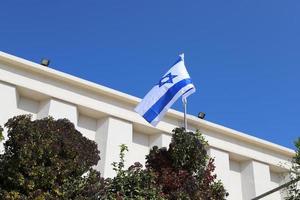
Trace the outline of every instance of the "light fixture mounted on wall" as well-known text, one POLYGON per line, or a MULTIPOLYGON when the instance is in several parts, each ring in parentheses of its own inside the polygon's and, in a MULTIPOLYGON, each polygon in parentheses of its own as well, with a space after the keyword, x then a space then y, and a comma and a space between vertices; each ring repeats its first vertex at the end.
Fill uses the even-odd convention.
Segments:
POLYGON ((203 112, 199 112, 198 114, 198 118, 203 119, 204 119, 206 114, 203 112))
POLYGON ((48 67, 50 63, 50 60, 45 58, 44 57, 41 61, 41 65, 48 67))

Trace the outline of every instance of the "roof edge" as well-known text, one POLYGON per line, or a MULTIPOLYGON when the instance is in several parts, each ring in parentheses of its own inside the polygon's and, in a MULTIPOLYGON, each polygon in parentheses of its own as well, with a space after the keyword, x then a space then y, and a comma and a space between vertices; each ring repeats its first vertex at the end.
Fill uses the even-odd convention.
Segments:
MULTIPOLYGON (((12 64, 14 66, 28 70, 66 82, 73 85, 77 86, 113 97, 116 97, 123 101, 134 105, 138 104, 141 100, 140 98, 118 91, 105 86, 103 86, 63 72, 47 67, 41 65, 25 59, 5 53, 0 50, 0 61, 12 64)), ((225 134, 230 137, 238 139, 273 151, 278 152, 290 157, 293 157, 295 154, 294 150, 288 148, 253 136, 234 130, 230 128, 207 121, 196 117, 191 115, 187 115, 188 122, 198 127, 200 126, 210 130, 214 130, 221 133, 225 134)), ((167 112, 167 116, 177 119, 182 119, 183 113, 173 109, 171 109, 167 112)))

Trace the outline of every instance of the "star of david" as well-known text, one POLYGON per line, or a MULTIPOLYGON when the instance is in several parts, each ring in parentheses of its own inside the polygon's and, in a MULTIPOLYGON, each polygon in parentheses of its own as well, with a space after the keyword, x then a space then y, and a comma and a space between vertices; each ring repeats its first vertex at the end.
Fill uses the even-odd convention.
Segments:
POLYGON ((158 85, 160 86, 158 87, 160 87, 167 83, 173 83, 173 80, 176 76, 177 78, 177 75, 173 75, 170 73, 168 73, 168 74, 161 78, 158 85))

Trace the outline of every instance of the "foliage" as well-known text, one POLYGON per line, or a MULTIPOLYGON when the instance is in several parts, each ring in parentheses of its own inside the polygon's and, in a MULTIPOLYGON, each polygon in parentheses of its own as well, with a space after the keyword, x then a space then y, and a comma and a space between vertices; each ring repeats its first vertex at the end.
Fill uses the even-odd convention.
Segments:
POLYGON ((17 200, 49 200, 60 199, 65 200, 69 199, 82 200, 173 200, 222 200, 226 198, 227 194, 222 184, 213 173, 215 168, 213 159, 209 158, 206 151, 207 143, 200 133, 186 132, 182 129, 175 129, 169 148, 163 148, 153 147, 146 157, 146 165, 145 169, 139 162, 125 169, 125 154, 128 150, 127 146, 121 144, 120 161, 112 164, 116 177, 104 179, 100 177, 100 173, 91 168, 100 160, 96 143, 85 138, 77 131, 72 123, 66 119, 55 120, 50 117, 33 121, 29 115, 23 115, 9 119, 5 125, 8 135, 8 140, 4 143, 5 151, 0 157, 0 199, 17 200))
POLYGON ((216 180, 216 175, 213 174, 215 167, 213 163, 213 159, 209 158, 205 149, 207 144, 202 135, 197 131, 196 133, 190 132, 185 132, 184 129, 176 128, 173 132, 172 140, 168 148, 170 149, 153 147, 147 157, 147 169, 156 173, 156 182, 162 187, 162 191, 165 197, 166 198, 172 200, 179 199, 208 200, 220 200, 225 199, 228 195, 221 182, 216 180))
POLYGON ((5 126, 8 131, 8 140, 4 143, 5 151, 3 155, 0 155, 0 199, 34 199, 38 200, 49 199, 97 199, 102 186, 101 181, 100 174, 90 167, 96 165, 99 159, 99 154, 96 143, 87 139, 79 132, 75 129, 73 124, 66 119, 55 120, 51 117, 32 121, 30 115, 22 115, 9 119, 5 126))
POLYGON ((163 148, 153 147, 150 152, 146 157, 146 167, 144 170, 141 164, 137 163, 125 170, 124 167, 124 153, 128 150, 126 146, 121 145, 120 162, 112 164, 117 174, 115 178, 106 180, 104 192, 101 197, 104 199, 115 199, 120 200, 139 199, 182 200, 223 200, 228 196, 221 182, 216 180, 216 175, 213 174, 215 167, 212 159, 209 158, 206 151, 207 143, 199 132, 194 133, 190 132, 186 132, 182 129, 177 128, 174 132, 169 148, 163 148))
POLYGON ((2 141, 4 139, 3 134, 3 129, 0 125, 0 141, 2 141))
POLYGON ((128 147, 124 145, 121 145, 120 158, 120 162, 116 163, 117 162, 112 163, 114 171, 118 174, 112 179, 107 178, 105 184, 106 186, 104 192, 101 196, 101 199, 110 200, 116 199, 119 200, 128 200, 132 199, 137 200, 145 200, 143 199, 152 200, 164 200, 160 192, 160 188, 156 185, 155 180, 155 174, 150 171, 146 169, 143 169, 141 164, 137 162, 125 170, 124 165, 125 160, 124 159, 125 154, 128 150, 128 147))
POLYGON ((296 149, 296 153, 292 161, 292 166, 290 174, 290 179, 293 180, 297 181, 297 182, 293 184, 290 185, 287 189, 287 197, 284 199, 289 200, 299 200, 300 198, 300 139, 299 137, 295 142, 296 149))

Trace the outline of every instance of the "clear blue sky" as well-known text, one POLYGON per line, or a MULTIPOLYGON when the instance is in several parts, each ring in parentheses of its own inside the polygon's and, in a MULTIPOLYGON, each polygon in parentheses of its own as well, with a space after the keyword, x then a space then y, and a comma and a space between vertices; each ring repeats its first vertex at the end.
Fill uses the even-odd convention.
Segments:
MULTIPOLYGON (((167 1, 158 0, 146 1, 137 0, 101 1, 97 0, 73 1, 10 0, 1 2, 0 21, 0 47, 2 51, 37 62, 43 57, 50 58, 52 68, 95 82, 138 97, 143 97, 176 60, 179 53, 184 52, 187 67, 198 90, 189 99, 189 113, 195 115, 200 111, 207 113, 208 120, 293 149, 293 142, 300 134, 300 1, 258 0, 228 0, 204 1, 200 0, 184 1, 171 0, 167 1)), ((172 108, 182 110, 180 101, 172 108)))

